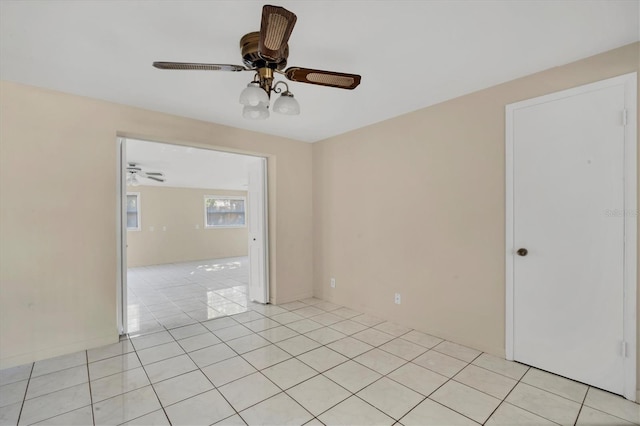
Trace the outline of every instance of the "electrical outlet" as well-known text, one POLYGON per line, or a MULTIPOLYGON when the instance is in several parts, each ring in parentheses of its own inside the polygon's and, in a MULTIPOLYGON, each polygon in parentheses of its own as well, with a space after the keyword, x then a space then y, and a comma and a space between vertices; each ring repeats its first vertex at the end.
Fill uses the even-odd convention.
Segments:
POLYGON ((336 282, 335 278, 331 278, 330 282, 330 286, 331 288, 335 288, 336 286, 336 282))
POLYGON ((394 300, 395 304, 401 304, 401 294, 399 293, 395 293, 395 296, 394 300))

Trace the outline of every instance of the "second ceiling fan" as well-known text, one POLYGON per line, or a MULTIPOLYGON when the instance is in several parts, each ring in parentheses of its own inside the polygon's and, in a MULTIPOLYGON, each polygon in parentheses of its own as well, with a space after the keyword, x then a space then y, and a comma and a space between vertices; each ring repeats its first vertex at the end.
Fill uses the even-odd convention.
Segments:
POLYGON ((311 84, 352 90, 360 84, 361 75, 297 67, 286 68, 289 52, 288 41, 297 19, 295 14, 281 7, 265 5, 262 10, 262 15, 260 31, 246 34, 239 40, 244 65, 172 62, 154 62, 153 66, 160 69, 183 70, 232 71, 232 72, 247 71, 255 72, 254 80, 241 92, 240 103, 244 105, 243 117, 253 119, 266 119, 269 115, 269 100, 272 92, 282 94, 274 103, 273 108, 276 112, 288 115, 299 115, 299 106, 284 81, 274 82, 274 73, 280 74, 292 81, 311 84), (284 90, 277 86, 284 85, 284 90))

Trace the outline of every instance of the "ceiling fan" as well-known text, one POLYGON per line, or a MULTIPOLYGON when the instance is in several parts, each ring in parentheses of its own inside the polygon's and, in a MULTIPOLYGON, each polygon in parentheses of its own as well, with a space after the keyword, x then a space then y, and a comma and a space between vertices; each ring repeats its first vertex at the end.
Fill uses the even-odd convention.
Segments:
POLYGON ((136 186, 140 185, 138 178, 144 178, 160 182, 165 182, 164 174, 161 172, 146 172, 141 169, 136 163, 128 163, 127 168, 127 175, 126 182, 127 186, 136 186))
POLYGON ((260 31, 246 34, 240 39, 240 47, 244 65, 170 62, 154 62, 153 66, 160 69, 181 70, 230 71, 232 72, 251 71, 255 73, 254 78, 243 91, 240 96, 240 103, 244 105, 243 117, 253 119, 265 119, 269 117, 269 103, 271 92, 282 94, 274 103, 273 110, 286 115, 298 115, 300 111, 299 106, 293 95, 288 89, 288 85, 282 81, 274 82, 274 73, 284 75, 288 80, 304 83, 352 90, 360 84, 361 75, 296 67, 286 68, 289 51, 288 41, 297 19, 296 15, 282 7, 265 5, 262 10, 262 15, 260 31), (284 90, 278 85, 284 85, 284 90))

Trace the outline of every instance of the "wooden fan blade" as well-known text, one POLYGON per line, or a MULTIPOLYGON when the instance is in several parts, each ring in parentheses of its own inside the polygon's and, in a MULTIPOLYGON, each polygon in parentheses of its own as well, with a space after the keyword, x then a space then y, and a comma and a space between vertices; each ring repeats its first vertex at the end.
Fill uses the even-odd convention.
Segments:
POLYGON ((235 72, 248 70, 244 67, 239 65, 221 64, 190 63, 174 62, 153 62, 153 66, 159 69, 180 70, 194 70, 217 71, 231 71, 235 72))
POLYGON ((165 181, 164 179, 152 176, 146 176, 146 178, 154 180, 159 182, 163 182, 165 181))
POLYGON ((335 72, 295 67, 286 69, 285 74, 288 79, 293 81, 319 85, 352 90, 360 84, 361 79, 360 75, 335 72))
POLYGON ((261 57, 267 61, 274 62, 279 62, 286 57, 285 51, 288 41, 297 19, 295 14, 281 7, 268 5, 264 5, 262 13, 259 46, 259 53, 261 57))

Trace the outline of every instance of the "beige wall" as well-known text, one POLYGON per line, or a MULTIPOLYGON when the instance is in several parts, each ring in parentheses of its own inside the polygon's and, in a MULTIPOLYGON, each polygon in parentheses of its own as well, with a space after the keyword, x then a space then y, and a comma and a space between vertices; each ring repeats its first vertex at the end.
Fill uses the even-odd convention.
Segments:
POLYGON ((211 189, 182 188, 151 186, 127 187, 128 193, 140 193, 140 206, 141 230, 127 232, 127 266, 131 267, 200 260, 242 256, 246 256, 248 248, 248 236, 247 227, 225 228, 204 228, 204 195, 239 196, 246 196, 246 191, 230 191, 211 189))
POLYGON ((270 264, 271 299, 279 303, 310 296, 312 292, 312 266, 311 145, 282 138, 3 81, 0 88, 0 368, 117 341, 116 318, 116 135, 204 147, 215 147, 241 152, 268 156, 270 264))
POLYGON ((506 83, 311 145, 247 131, 6 82, 0 82, 0 354, 0 368, 116 340, 115 298, 116 264, 116 135, 267 155, 269 171, 269 195, 270 271, 272 300, 281 303, 310 295, 312 288, 309 272, 312 268, 315 295, 496 354, 504 354, 504 108, 505 104, 639 70, 639 43, 506 83), (400 307, 392 302, 395 291, 404 295, 400 307), (329 277, 337 278, 337 288, 329 289, 329 277), (39 173, 25 173, 27 165, 39 173))
POLYGON ((600 55, 509 82, 323 141, 313 145, 314 261, 314 288, 316 296, 371 313, 429 333, 498 355, 504 355, 505 338, 505 105, 511 103, 638 70, 640 44, 636 43, 600 55), (393 305, 394 292, 402 293, 402 305, 393 305), (329 288, 330 277, 336 277, 336 289, 329 288))

